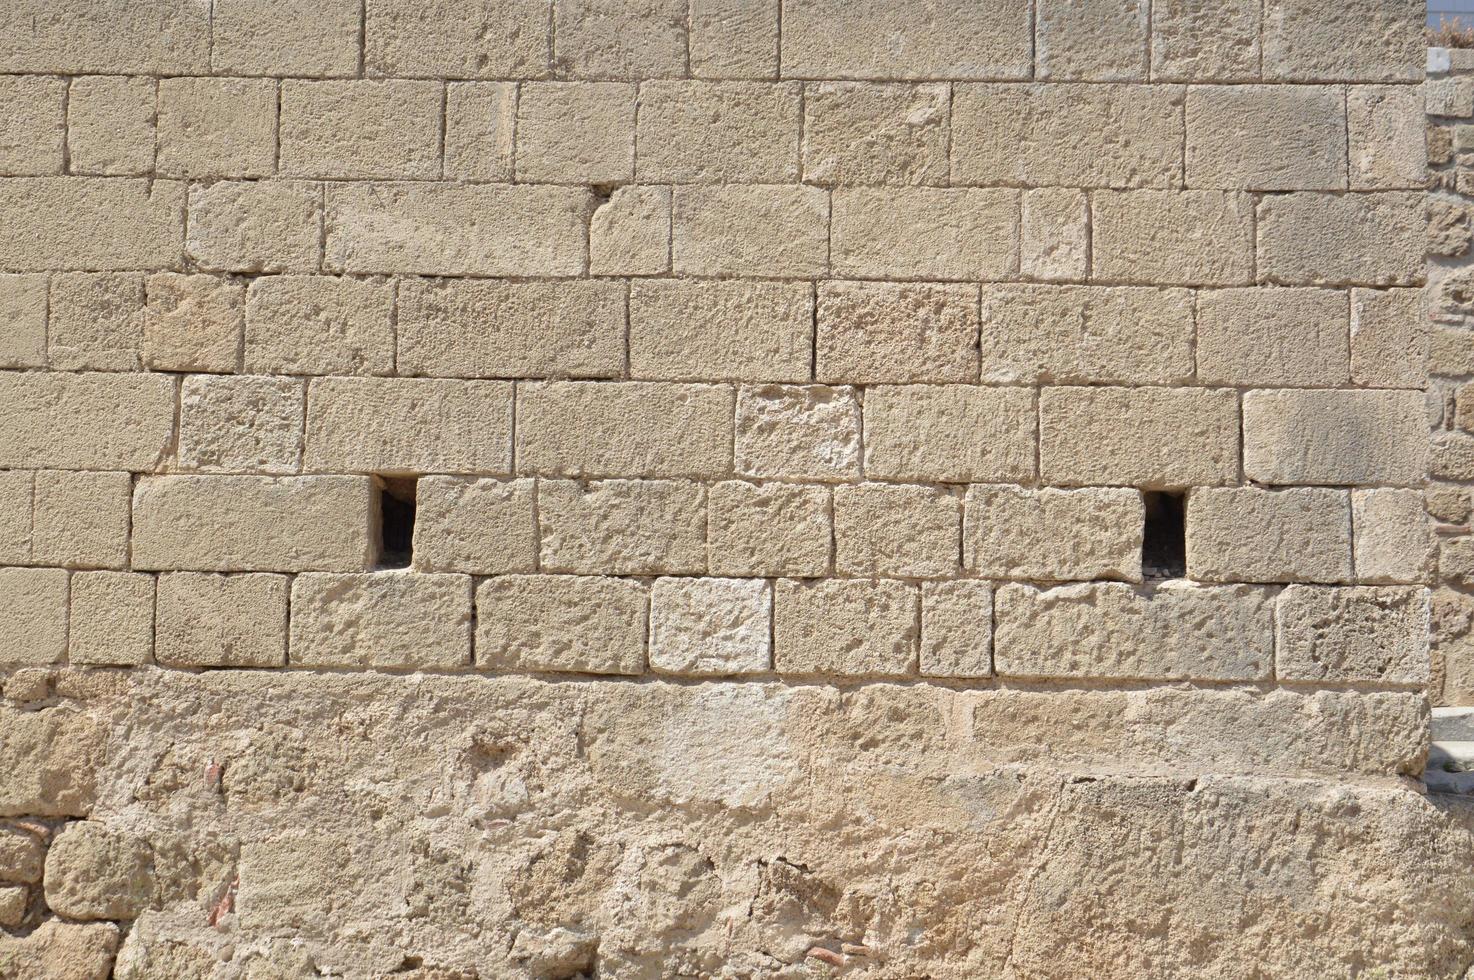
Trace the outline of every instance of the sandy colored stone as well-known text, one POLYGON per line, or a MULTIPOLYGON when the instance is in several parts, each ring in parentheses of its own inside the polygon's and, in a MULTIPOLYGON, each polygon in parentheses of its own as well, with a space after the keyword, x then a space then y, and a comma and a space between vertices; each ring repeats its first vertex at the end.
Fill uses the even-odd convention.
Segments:
POLYGON ((153 660, 155 585, 154 576, 130 572, 90 571, 73 574, 70 585, 68 661, 73 664, 98 665, 133 665, 149 663, 153 660))
POLYGON ((942 578, 958 574, 960 560, 959 533, 961 518, 961 499, 944 489, 909 485, 866 483, 835 487, 833 505, 837 572, 844 575, 942 578))
POLYGON ((268 181, 224 182, 190 187, 188 236, 185 240, 185 253, 204 270, 245 273, 315 272, 321 259, 320 231, 322 220, 319 185, 297 181, 268 181))
POLYGON ((974 679, 988 676, 992 673, 991 658, 993 588, 991 583, 963 580, 947 582, 926 582, 921 585, 920 673, 925 676, 974 679))
POLYGON ((1246 392, 1243 402, 1244 472, 1249 479, 1268 484, 1413 485, 1421 482, 1427 465, 1427 441, 1417 434, 1426 430, 1423 393, 1416 391, 1315 391, 1271 390, 1246 392))
POLYGON ((469 572, 477 575, 535 571, 537 560, 537 536, 534 480, 524 479, 507 481, 454 477, 431 476, 418 479, 416 491, 416 515, 412 549, 415 569, 428 572, 469 572))
POLYGON ((289 662, 297 665, 403 669, 461 667, 471 663, 472 619, 472 583, 469 576, 395 570, 353 575, 310 573, 297 576, 292 581, 289 662))
POLYGON ((145 321, 145 287, 142 275, 127 273, 67 273, 52 277, 47 326, 49 365, 58 370, 82 370, 129 371, 138 369, 145 321))
POLYGON ((1363 586, 1344 588, 1304 586, 1291 586, 1282 593, 1276 604, 1276 673, 1281 678, 1329 683, 1359 681, 1386 683, 1423 684, 1428 682, 1429 590, 1418 587, 1363 586))
POLYGON ((1186 100, 1186 183, 1187 187, 1268 191, 1345 189, 1347 129, 1342 88, 1328 86, 1238 85, 1191 87, 1186 100))
POLYGON ((0 625, 10 639, 0 657, 0 662, 10 666, 43 665, 61 661, 65 657, 67 646, 67 615, 68 573, 62 569, 38 568, 0 568, 0 625))
POLYGON ((202 371, 222 373, 238 370, 245 318, 246 290, 244 284, 222 277, 198 274, 165 273, 151 275, 146 281, 146 298, 142 334, 142 359, 145 367, 165 371, 202 371))
POLYGON ((173 433, 174 380, 157 374, 16 373, 0 375, 0 465, 78 469, 124 469, 152 471, 166 452, 173 433))
POLYGON ((286 664, 288 604, 291 579, 287 576, 257 573, 225 575, 172 571, 157 578, 155 657, 160 664, 191 667, 274 667, 286 664))
POLYGON ((1043 188, 1026 191, 1022 197, 1020 236, 1020 272, 1027 278, 1048 281, 1082 280, 1087 277, 1089 248, 1089 202, 1084 192, 1066 188, 1043 188))
POLYGON ((365 74, 371 77, 538 78, 548 75, 551 52, 548 40, 548 5, 546 0, 366 0, 364 11, 363 57, 365 74))
MULTIPOLYGON (((1093 273, 1097 278, 1135 284, 1216 286, 1243 285, 1252 281, 1254 266, 1253 202, 1246 194, 1191 190, 1187 191, 1145 191, 1100 193, 1093 196, 1093 273)), ((1258 228, 1261 242, 1265 233, 1262 225, 1258 228)))
POLYGON ((1423 88, 1425 112, 1430 116, 1467 117, 1474 115, 1474 80, 1466 78, 1430 78, 1425 81, 1423 88))
POLYGON ((1261 46, 1260 31, 1262 2, 1258 0, 1157 0, 1152 7, 1152 78, 1163 81, 1253 81, 1258 79, 1261 46))
POLYGON ((128 559, 129 506, 131 482, 129 474, 118 472, 39 471, 35 474, 33 519, 31 535, 33 560, 39 564, 72 567, 122 568, 128 559))
POLYGON ((691 73, 698 78, 774 78, 778 69, 779 31, 781 0, 692 0, 690 7, 689 37, 691 73))
POLYGON ((707 530, 710 572, 715 575, 779 576, 784 575, 814 577, 826 574, 830 564, 832 542, 830 493, 826 488, 772 483, 757 484, 735 481, 713 483, 708 492, 709 516, 707 530))
MULTIPOLYGON (((96 717, 65 701, 45 711, 0 706, 0 734, 4 735, 9 768, 6 781, 0 781, 0 816, 84 816, 92 810, 97 798, 97 776, 104 757, 105 732, 96 717)), ((47 576, 61 574, 47 570, 47 576)))
POLYGON ((1150 6, 1147 0, 1134 0, 1113 4, 1076 3, 1071 0, 1042 0, 1038 8, 1035 46, 1036 76, 1042 79, 1077 79, 1097 81, 1146 80, 1147 72, 1150 6))
POLYGON ((22 470, 0 470, 0 564, 28 564, 31 556, 31 539, 34 507, 33 502, 34 472, 22 470))
POLYGON ((24 938, 0 937, 0 967, 19 976, 29 973, 59 980, 107 980, 112 970, 113 958, 121 941, 117 924, 103 922, 79 923, 50 918, 24 938))
POLYGON ((819 380, 861 383, 974 381, 976 377, 978 323, 976 286, 965 284, 913 284, 829 281, 818 286, 816 373, 819 380))
POLYGON ((28 889, 20 885, 0 885, 0 924, 8 928, 15 928, 20 926, 25 917, 29 903, 30 894, 28 889))
POLYGON ((299 470, 302 451, 305 384, 297 379, 275 377, 194 375, 186 377, 181 387, 178 459, 182 468, 209 473, 252 473, 285 474, 299 470))
POLYGON ((262 177, 271 175, 275 168, 277 128, 277 82, 265 79, 217 78, 163 78, 158 86, 156 169, 163 176, 195 178, 210 177, 262 177))
POLYGON ((0 139, 0 176, 58 174, 62 172, 65 136, 65 111, 67 84, 64 79, 29 76, 0 76, 0 116, 6 124, 0 139))
POLYGON ((632 283, 629 296, 629 358, 632 377, 664 380, 805 381, 811 373, 814 294, 807 283, 660 280, 632 283))
POLYGON ((98 270, 177 267, 181 260, 180 245, 184 228, 185 185, 179 182, 69 177, 0 180, 0 207, 10 218, 0 229, 0 267, 19 272, 82 267, 98 270), (96 216, 107 214, 108 236, 97 235, 96 216))
POLYGON ((857 478, 860 474, 861 408, 854 389, 847 387, 776 385, 743 385, 738 389, 736 412, 736 473, 747 477, 799 479, 824 482, 857 478))
POLYGON ((675 188, 672 207, 672 269, 678 275, 729 277, 802 278, 822 276, 829 270, 829 197, 820 187, 736 184, 712 187, 692 186, 675 188))
POLYGON ((1301 193, 1267 197, 1259 204, 1257 217, 1258 267, 1260 280, 1289 285, 1414 285, 1423 278, 1424 230, 1422 194, 1406 192, 1389 193, 1336 195, 1301 193))
POLYGON ((782 674, 831 674, 847 676, 904 676, 916 670, 918 640, 918 593, 915 585, 890 580, 829 580, 803 581, 785 579, 775 582, 774 605, 774 667, 782 674))
POLYGON ((122 10, 111 10, 86 0, 17 0, 5 6, 0 24, 0 71, 21 73, 30 72, 144 74, 181 74, 206 71, 209 65, 210 28, 209 9, 176 0, 138 0, 122 10))
POLYGON ((784 5, 782 72, 787 77, 840 78, 1025 78, 1031 73, 1032 45, 1029 10, 1003 0, 987 0, 981 3, 951 0, 918 7, 898 5, 882 0, 797 0, 784 5))
POLYGON ((1265 0, 1263 28, 1263 77, 1278 81, 1417 81, 1422 78, 1424 61, 1423 19, 1410 17, 1405 6, 1370 0, 1265 0))
POLYGON ((830 251, 834 274, 861 278, 926 279, 998 279, 1010 277, 1016 271, 1020 194, 1007 188, 927 188, 923 187, 845 188, 834 191, 830 251))
POLYGON ((17 824, 5 823, 0 825, 0 881, 37 884, 42 878, 45 855, 45 844, 42 837, 27 827, 17 824))
POLYGON ((1415 86, 1353 86, 1348 89, 1346 107, 1349 131, 1349 166, 1351 187, 1355 190, 1420 189, 1426 186, 1427 159, 1422 100, 1415 86))
POLYGON ((316 0, 309 8, 292 0, 216 0, 211 12, 211 67, 222 74, 300 76, 351 76, 357 72, 360 55, 359 47, 362 6, 354 0, 316 0))
POLYGON ((683 0, 563 0, 553 5, 554 69, 560 74, 574 77, 617 78, 655 78, 683 75, 686 67, 689 8, 683 0))
POLYGON ((285 177, 348 179, 432 178, 440 175, 442 85, 427 81, 395 80, 312 81, 290 79, 282 82, 280 100, 280 145, 278 170, 285 177))
POLYGON ((45 366, 47 355, 46 323, 48 300, 48 281, 46 275, 0 275, 0 368, 29 368, 45 366))
POLYGON ((633 580, 582 576, 509 575, 483 580, 476 592, 477 625, 475 645, 477 667, 495 670, 576 672, 598 674, 638 674, 645 669, 648 587, 633 580))
POLYGON ((48 849, 44 882, 47 904, 59 914, 78 920, 131 919, 155 903, 156 891, 151 875, 153 852, 144 838, 129 834, 112 832, 102 824, 84 821, 69 826, 57 836, 48 849))
POLYGON ((597 209, 590 221, 590 274, 595 275, 657 275, 670 270, 671 222, 671 193, 669 188, 628 186, 615 189, 609 200, 597 209))
POLYGON ((362 571, 373 562, 370 513, 371 485, 367 477, 164 476, 141 478, 135 487, 133 505, 132 567, 145 570, 258 571, 362 571))
POLYGON ((1350 494, 1344 490, 1305 488, 1273 491, 1247 487, 1193 489, 1186 506, 1186 547, 1188 577, 1201 582, 1348 582, 1352 580, 1352 530, 1350 494))
POLYGON ((652 583, 649 663, 654 670, 667 673, 724 676, 766 672, 772 667, 771 638, 772 623, 770 583, 759 579, 703 578, 661 578, 652 583))
MULTIPOLYGON (((1413 583, 1430 581, 1436 569, 1436 543, 1428 518, 1429 512, 1436 510, 1438 502, 1429 500, 1425 511, 1424 493, 1415 489, 1375 489, 1353 491, 1352 506, 1357 580, 1364 583, 1413 583)), ((1461 498, 1460 511, 1467 507, 1467 498, 1461 498)))
POLYGON ((541 571, 587 574, 639 575, 662 574, 702 574, 706 567, 706 498, 702 485, 684 480, 605 480, 586 483, 558 480, 541 480, 537 489, 541 571))
POLYGON ((865 402, 865 469, 869 478, 953 483, 1031 480, 1035 474, 1035 399, 1031 390, 1023 388, 993 388, 964 385, 911 385, 868 387, 865 402))
POLYGON ((948 174, 949 116, 950 89, 942 84, 913 85, 848 82, 821 82, 804 86, 803 167, 805 181, 823 185, 889 184, 934 185, 946 183, 948 174))
MULTIPOLYGON (((381 281, 329 276, 282 275, 254 278, 246 294, 244 354, 246 371, 279 374, 389 374, 394 366, 395 330, 391 321, 394 304, 393 287, 381 281)), ((408 294, 417 281, 412 280, 403 287, 408 294)))
POLYGON ((515 129, 516 125, 516 86, 510 83, 494 82, 447 83, 446 93, 443 171, 446 179, 473 179, 491 181, 511 181, 513 174, 515 129))
POLYGON ((802 86, 793 82, 769 83, 745 81, 691 81, 651 81, 641 85, 637 142, 640 148, 637 171, 640 182, 779 184, 799 179, 802 86))
POLYGON ((154 164, 156 105, 156 80, 144 77, 114 76, 87 76, 72 79, 67 98, 67 143, 68 159, 73 173, 113 176, 134 176, 152 171, 154 164))
POLYGON ((521 86, 517 101, 516 140, 516 172, 520 181, 564 183, 604 183, 629 181, 634 175, 635 149, 636 86, 614 82, 535 82, 521 86))
POLYGON ((1016 579, 1050 581, 1116 579, 1137 583, 1142 577, 1143 504, 1139 493, 1131 489, 1092 488, 1077 490, 1049 488, 1035 490, 1011 485, 977 485, 968 488, 965 500, 965 517, 962 541, 964 566, 971 572, 989 579, 1016 579))
POLYGON ((512 385, 503 382, 426 379, 314 378, 308 388, 303 464, 306 470, 326 472, 428 472, 504 474, 510 472, 512 443, 512 385))
POLYGON ((1331 290, 1241 288, 1198 292, 1197 301, 1197 373, 1200 383, 1215 385, 1332 387, 1347 384, 1350 359, 1348 347, 1348 306, 1346 293, 1331 290))

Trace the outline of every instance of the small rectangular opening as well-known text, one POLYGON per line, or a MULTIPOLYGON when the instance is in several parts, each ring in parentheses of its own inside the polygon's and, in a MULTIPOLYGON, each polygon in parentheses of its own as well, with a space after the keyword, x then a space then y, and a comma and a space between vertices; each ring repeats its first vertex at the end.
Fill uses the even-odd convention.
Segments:
POLYGON ((374 481, 378 497, 379 531, 377 567, 386 569, 410 567, 412 559, 413 534, 416 515, 416 477, 390 476, 377 476, 374 481))
POLYGON ((1184 493, 1180 492, 1162 491, 1142 491, 1145 516, 1142 555, 1143 577, 1148 580, 1158 580, 1185 577, 1186 570, 1184 493))

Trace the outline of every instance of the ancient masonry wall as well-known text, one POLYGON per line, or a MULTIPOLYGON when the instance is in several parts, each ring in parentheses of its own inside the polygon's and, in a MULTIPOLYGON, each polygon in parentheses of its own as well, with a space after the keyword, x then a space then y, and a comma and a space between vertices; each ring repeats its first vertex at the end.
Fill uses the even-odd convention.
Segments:
MULTIPOLYGON (((67 978, 881 977, 1450 976, 1474 961, 1474 846, 1462 804, 1424 796, 1433 543, 1422 492, 1428 461, 1423 6, 1403 0, 7 0, 0 11, 0 976, 67 978)), ((1468 539, 1443 537, 1440 696, 1474 689, 1474 657, 1454 652, 1468 539)), ((1436 476, 1471 480, 1462 392, 1436 437, 1436 476)), ((1464 331, 1433 334, 1439 380, 1474 374, 1464 331)), ((1450 257, 1469 247, 1454 176, 1436 241, 1450 257)), ((1442 78, 1427 92, 1444 116, 1471 116, 1469 79, 1442 78)), ((1466 492, 1440 482, 1429 500, 1444 531, 1468 521, 1466 492)), ((1469 298, 1451 277, 1440 316, 1457 328, 1469 298)))

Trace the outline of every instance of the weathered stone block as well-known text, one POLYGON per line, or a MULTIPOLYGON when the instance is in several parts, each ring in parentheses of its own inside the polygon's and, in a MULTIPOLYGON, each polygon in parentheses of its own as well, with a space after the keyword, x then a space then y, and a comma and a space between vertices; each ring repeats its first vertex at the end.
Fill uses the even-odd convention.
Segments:
POLYGON ((1155 0, 1152 11, 1152 79, 1164 81, 1252 81, 1258 79, 1261 47, 1261 3, 1254 0, 1155 0))
POLYGON ((823 189, 803 186, 763 185, 730 185, 715 187, 676 187, 673 198, 672 235, 672 269, 679 275, 728 277, 805 278, 825 275, 829 268, 829 196, 823 189))
POLYGON ((778 70, 779 30, 781 0, 692 0, 690 7, 689 38, 691 73, 698 78, 775 78, 778 70))
POLYGON ((1289 81, 1419 81, 1423 76, 1424 48, 1422 17, 1409 16, 1406 5, 1367 0, 1330 4, 1323 0, 1265 0, 1263 28, 1263 74, 1266 79, 1289 81))
POLYGON ((989 579, 1026 579, 1048 581, 1115 579, 1136 582, 1142 578, 1141 558, 1144 514, 1140 493, 1131 489, 1094 488, 1075 490, 1048 488, 1037 490, 1005 485, 974 485, 966 491, 963 542, 964 564, 968 570, 989 579))
POLYGON ((0 275, 0 369, 45 367, 47 358, 47 342, 48 276, 37 274, 24 275, 0 275))
POLYGON ((736 408, 735 466, 737 474, 757 478, 785 478, 825 482, 859 478, 861 461, 861 409, 853 388, 816 385, 746 385, 739 387, 736 408))
POLYGON ((281 84, 279 172, 284 176, 325 179, 430 179, 440 176, 442 85, 434 82, 406 80, 308 81, 288 79, 281 84))
POLYGON ((1035 51, 1037 77, 1045 79, 1079 79, 1095 81, 1145 80, 1147 76, 1150 6, 1147 0, 1130 0, 1117 4, 1076 3, 1071 0, 1041 0, 1037 14, 1035 51))
POLYGON ((158 85, 156 170, 163 176, 195 178, 216 177, 262 177, 271 175, 275 169, 277 127, 277 82, 267 79, 217 78, 162 78, 158 85))
POLYGON ((145 316, 145 282, 141 275, 128 273, 67 273, 52 277, 47 331, 49 365, 58 370, 95 370, 136 371, 139 366, 145 316))
POLYGON ((68 91, 66 135, 69 161, 72 173, 111 176, 136 176, 153 170, 155 160, 157 84, 153 78, 120 76, 87 76, 72 79, 68 91))
POLYGON ((1427 157, 1422 100, 1416 86, 1353 86, 1348 89, 1346 107, 1349 130, 1349 163, 1350 185, 1353 190, 1423 189, 1427 182, 1427 157))
POLYGON ((774 608, 774 669, 785 674, 835 674, 849 676, 904 676, 916 670, 918 639, 918 593, 915 585, 895 581, 839 580, 797 581, 784 579, 775 583, 774 608))
POLYGON ((1266 197, 1258 206, 1258 269, 1261 280, 1288 285, 1415 285, 1423 280, 1424 228, 1422 195, 1404 192, 1338 195, 1299 193, 1266 197))
POLYGON ((537 488, 542 571, 598 575, 702 574, 706 569, 706 498, 702 485, 682 480, 607 480, 585 483, 557 480, 541 480, 537 488))
POLYGON ((934 185, 947 183, 950 130, 949 87, 939 84, 915 85, 850 82, 822 82, 805 85, 803 138, 804 180, 821 185, 934 185))
POLYGON ((920 673, 925 676, 974 679, 989 676, 992 672, 991 656, 993 588, 989 582, 964 581, 928 582, 921 585, 920 673))
POLYGON ((139 0, 123 10, 113 10, 85 0, 16 0, 0 10, 0 71, 9 73, 46 72, 73 74, 183 74, 208 71, 210 48, 210 9, 176 0, 139 0))
POLYGON ((1282 593, 1276 605, 1276 671, 1279 678, 1303 681, 1423 684, 1428 681, 1429 593, 1425 588, 1291 586, 1282 593))
POLYGON ((560 74, 576 77, 613 78, 646 78, 685 75, 687 59, 687 33, 689 9, 684 0, 561 0, 553 6, 554 69, 560 74))
POLYGON ((297 379, 275 377, 194 375, 185 378, 181 388, 178 457, 181 468, 203 472, 288 474, 300 470, 304 420, 305 384, 297 379))
POLYGON ((1036 412, 1033 391, 1023 388, 991 388, 966 385, 875 386, 867 390, 864 412, 866 474, 877 479, 954 483, 1032 480, 1035 474, 1036 436, 1036 412))
POLYGON ((1195 86, 1189 89, 1186 104, 1186 183, 1187 187, 1268 191, 1344 189, 1347 185, 1346 170, 1347 123, 1343 89, 1329 86, 1237 85, 1233 86, 1195 86))
POLYGON ((425 572, 466 572, 483 575, 534 571, 537 563, 537 530, 534 480, 526 479, 508 481, 432 476, 419 479, 416 486, 416 517, 413 538, 414 567, 425 572))
POLYGON ((321 186, 301 181, 264 181, 228 182, 191 186, 189 204, 190 218, 184 251, 203 270, 245 273, 316 272, 321 259, 321 186))
POLYGON ((831 495, 826 488, 772 483, 757 484, 735 481, 715 483, 708 492, 709 519, 707 528, 710 572, 716 575, 818 577, 829 571, 832 545, 831 495))
POLYGON ((1020 272, 1026 278, 1054 282, 1086 279, 1088 272, 1089 240, 1089 201, 1083 192, 1068 188, 1043 188, 1025 191, 1022 197, 1020 241, 1020 272))
POLYGON ((172 439, 174 424, 174 380, 155 374, 0 373, 0 466, 150 471, 158 465, 172 439))
POLYGON ((1189 498, 1186 510, 1188 576, 1194 580, 1212 582, 1349 582, 1352 578, 1351 500, 1348 491, 1316 488, 1272 491, 1249 487, 1194 489, 1189 498))
POLYGON ((38 471, 35 476, 32 533, 32 559, 39 564, 71 567, 122 568, 128 559, 129 501, 131 493, 130 474, 117 472, 38 471))
POLYGON ((448 83, 446 87, 445 128, 443 154, 443 174, 446 179, 464 179, 504 182, 512 180, 513 174, 516 115, 516 87, 513 83, 491 82, 448 83))
POLYGON ((637 140, 640 147, 637 173, 642 182, 717 183, 728 181, 759 184, 776 184, 798 180, 799 172, 802 87, 795 82, 770 83, 739 81, 657 81, 641 84, 637 140))
POLYGON ((98 823, 83 821, 68 825, 55 839, 48 850, 44 880, 47 904, 58 914, 77 920, 131 919, 156 904, 157 892, 152 873, 154 854, 146 839, 124 831, 115 831, 98 823))
POLYGON ((810 377, 813 342, 814 297, 808 283, 681 280, 633 282, 629 295, 629 357, 631 377, 668 380, 803 381, 810 377))
POLYGON ((635 151, 636 86, 614 82, 541 82, 522 85, 517 100, 516 144, 516 172, 519 180, 564 183, 605 183, 630 181, 634 175, 635 151))
POLYGON ((6 132, 0 139, 0 176, 58 174, 62 172, 65 136, 65 106, 68 86, 65 79, 30 76, 6 76, 0 79, 0 114, 6 121, 6 132))
POLYGON ((925 187, 845 188, 834 191, 830 251, 835 274, 860 278, 933 279, 1004 279, 1016 273, 1019 230, 1020 194, 1008 188, 930 188, 925 187))
POLYGON ((978 288, 968 284, 917 284, 832 281, 821 283, 818 289, 816 373, 819 380, 858 383, 975 381, 977 376, 978 288))
MULTIPOLYGON (((246 371, 279 374, 391 374, 395 361, 394 291, 388 283, 344 277, 285 275, 260 277, 252 281, 247 292, 244 352, 246 371)), ((407 346, 416 324, 414 313, 419 280, 408 280, 401 287, 406 307, 400 313, 407 346)))
POLYGON ((772 668, 771 634, 772 621, 770 585, 764 580, 721 578, 662 578, 655 581, 651 589, 650 662, 652 669, 668 673, 723 676, 766 672, 772 668))
POLYGON ((1330 387, 1347 384, 1350 360, 1348 345, 1348 306, 1346 293, 1333 290, 1241 288, 1198 292, 1197 301, 1197 372, 1200 383, 1228 385, 1280 385, 1290 387, 1330 387))
POLYGON ((452 668, 470 665, 472 636, 472 584, 469 576, 402 571, 382 571, 366 574, 305 573, 292 579, 289 662, 309 666, 399 668, 452 668))
POLYGON ((0 624, 9 640, 0 654, 0 663, 10 666, 44 665, 61 661, 67 652, 67 616, 68 572, 62 569, 40 568, 0 568, 0 624))
POLYGON ((1093 275, 1098 279, 1132 284, 1226 286, 1251 283, 1254 269, 1253 202, 1242 193, 1191 191, 1145 191, 1100 193, 1093 197, 1093 275))
POLYGON ((181 261, 180 242, 184 239, 185 185, 177 181, 60 177, 0 179, 0 209, 9 217, 0 227, 0 268, 17 272, 78 268, 105 270, 178 267, 181 261), (98 235, 98 215, 106 215, 107 235, 98 235))
POLYGON ((1430 78, 1425 81, 1423 88, 1425 113, 1430 116, 1467 117, 1474 115, 1474 79, 1462 78, 1448 78, 1436 79, 1430 78))
POLYGON ((1246 392, 1243 399, 1244 469, 1248 479, 1267 484, 1414 485, 1422 481, 1427 464, 1427 440, 1418 434, 1426 431, 1423 394, 1418 391, 1371 390, 1357 391, 1318 391, 1271 390, 1246 392))
POLYGON ((959 531, 961 520, 960 498, 943 489, 910 485, 868 483, 835 487, 833 505, 837 572, 857 576, 934 577, 956 576, 960 560, 959 531))
POLYGON ((41 836, 22 825, 6 823, 0 825, 0 880, 33 884, 41 881, 45 857, 45 844, 41 836))
POLYGON ((1415 289, 1367 290, 1355 289, 1351 291, 1351 323, 1350 348, 1352 380, 1357 384, 1372 387, 1423 387, 1429 372, 1430 329, 1421 290, 1415 289))
POLYGON ((202 371, 226 373, 238 370, 245 317, 245 285, 226 278, 201 274, 189 275, 165 272, 148 277, 142 336, 143 363, 148 368, 167 371, 202 371))
POLYGON ((362 5, 354 0, 317 0, 310 8, 290 0, 215 0, 210 19, 212 35, 211 68, 224 74, 321 77, 352 76, 358 71, 362 5))
POLYGON ((581 576, 510 575, 486 579, 477 589, 476 665, 482 669, 528 671, 562 671, 599 674, 638 674, 645 668, 648 587, 629 579, 581 576))
MULTIPOLYGON (((1436 509, 1436 502, 1430 500, 1425 511, 1424 493, 1415 489, 1375 489, 1353 491, 1352 500, 1356 571, 1358 580, 1365 583, 1414 583, 1431 581, 1436 568, 1436 542, 1428 518, 1429 512, 1436 509)), ((1459 505, 1461 512, 1450 516, 1467 520, 1467 497, 1459 505)))
POLYGON ((291 580, 288 576, 256 573, 231 575, 173 572, 159 576, 157 587, 155 657, 160 664, 185 667, 276 667, 286 663, 288 600, 291 580))
POLYGON ((539 78, 549 74, 550 53, 547 35, 549 11, 546 0, 370 0, 364 5, 363 58, 365 74, 372 76, 472 78, 539 78))
POLYGON ((590 220, 590 274, 595 275, 656 275, 670 271, 672 193, 669 188, 628 186, 615 189, 608 202, 600 206, 590 220))
POLYGON ((92 571, 73 574, 70 585, 68 661, 73 664, 96 665, 133 665, 149 663, 153 658, 155 593, 155 578, 149 575, 129 572, 92 571))

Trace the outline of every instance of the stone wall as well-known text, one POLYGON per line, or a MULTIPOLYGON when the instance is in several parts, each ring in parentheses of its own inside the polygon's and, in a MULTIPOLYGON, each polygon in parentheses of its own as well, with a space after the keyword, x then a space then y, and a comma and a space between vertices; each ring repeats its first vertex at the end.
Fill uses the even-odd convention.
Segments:
MULTIPOLYGON (((0 976, 78 978, 908 977, 1461 976, 1474 957, 1474 846, 1466 803, 1423 794, 1430 691, 1457 691, 1453 656, 1429 674, 1431 540, 1422 491, 1428 466, 1422 5, 1401 0, 917 0, 10 0, 0 18, 0 625, 0 976)), ((1437 472, 1469 452, 1438 435, 1437 472)), ((1445 589, 1432 607, 1443 624, 1464 601, 1445 589)))

